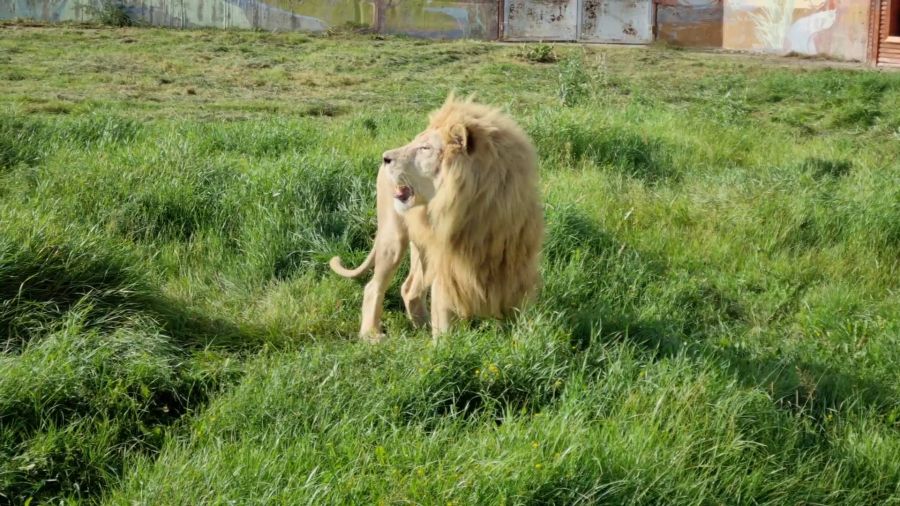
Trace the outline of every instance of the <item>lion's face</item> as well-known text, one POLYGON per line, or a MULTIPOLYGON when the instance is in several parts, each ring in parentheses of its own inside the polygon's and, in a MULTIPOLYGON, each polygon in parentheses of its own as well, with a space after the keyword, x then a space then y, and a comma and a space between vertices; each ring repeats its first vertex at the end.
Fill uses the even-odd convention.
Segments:
POLYGON ((395 186, 394 199, 394 207, 398 212, 403 213, 414 206, 427 204, 434 196, 440 184, 440 170, 443 156, 444 144, 442 137, 437 130, 431 129, 420 134, 405 146, 387 151, 383 155, 383 163, 388 169, 395 186))

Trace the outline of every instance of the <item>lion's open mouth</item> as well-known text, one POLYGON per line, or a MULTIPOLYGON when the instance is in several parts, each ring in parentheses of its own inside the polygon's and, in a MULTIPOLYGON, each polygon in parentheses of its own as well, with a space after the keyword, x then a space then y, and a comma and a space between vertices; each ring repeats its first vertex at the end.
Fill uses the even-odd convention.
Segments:
POLYGON ((414 192, 410 186, 402 185, 396 187, 394 194, 394 198, 403 204, 407 204, 413 196, 414 192))

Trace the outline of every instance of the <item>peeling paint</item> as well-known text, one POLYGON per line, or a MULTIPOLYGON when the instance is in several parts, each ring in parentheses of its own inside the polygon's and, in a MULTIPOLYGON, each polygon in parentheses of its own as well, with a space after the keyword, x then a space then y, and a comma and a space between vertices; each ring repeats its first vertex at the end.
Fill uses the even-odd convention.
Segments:
POLYGON ((508 40, 560 40, 592 42, 646 43, 653 39, 652 21, 653 4, 651 0, 506 0, 506 12, 503 36, 508 40))
POLYGON ((506 0, 506 14, 504 26, 504 38, 508 40, 575 40, 576 34, 577 12, 577 0, 506 0))
POLYGON ((582 13, 582 23, 579 40, 589 42, 640 43, 650 43, 653 38, 653 10, 654 6, 652 0, 583 0, 582 13))

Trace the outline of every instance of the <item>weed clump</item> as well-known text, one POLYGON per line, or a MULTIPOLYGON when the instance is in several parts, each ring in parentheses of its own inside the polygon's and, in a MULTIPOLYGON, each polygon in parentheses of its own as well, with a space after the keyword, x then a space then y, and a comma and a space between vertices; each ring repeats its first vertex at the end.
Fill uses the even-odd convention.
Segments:
POLYGON ((536 44, 524 44, 521 48, 518 54, 519 58, 532 63, 553 63, 558 62, 559 58, 553 45, 542 43, 538 43, 536 44))
POLYGON ((591 86, 591 79, 585 65, 583 56, 577 53, 573 53, 561 60, 558 67, 558 96, 563 105, 570 107, 579 104, 590 96, 591 86))
POLYGON ((134 26, 136 22, 129 9, 121 0, 99 0, 96 6, 91 7, 94 16, 99 23, 104 25, 116 27, 127 27, 134 26))
POLYGON ((325 30, 324 35, 327 37, 334 37, 349 36, 357 34, 374 34, 378 32, 368 24, 354 21, 346 21, 345 23, 332 26, 325 30))

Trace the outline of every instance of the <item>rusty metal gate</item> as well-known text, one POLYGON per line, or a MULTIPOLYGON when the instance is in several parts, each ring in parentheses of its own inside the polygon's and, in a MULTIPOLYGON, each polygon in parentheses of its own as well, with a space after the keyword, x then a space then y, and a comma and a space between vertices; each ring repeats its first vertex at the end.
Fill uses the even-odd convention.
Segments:
POLYGON ((653 0, 504 0, 503 39, 513 41, 574 41, 642 44, 651 42, 653 38, 653 0))

